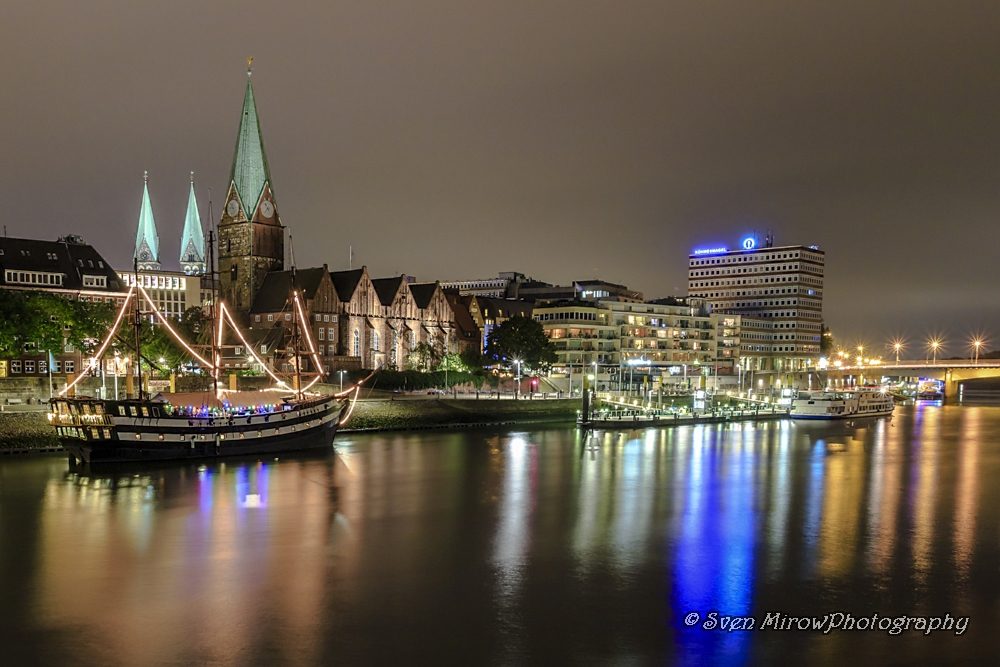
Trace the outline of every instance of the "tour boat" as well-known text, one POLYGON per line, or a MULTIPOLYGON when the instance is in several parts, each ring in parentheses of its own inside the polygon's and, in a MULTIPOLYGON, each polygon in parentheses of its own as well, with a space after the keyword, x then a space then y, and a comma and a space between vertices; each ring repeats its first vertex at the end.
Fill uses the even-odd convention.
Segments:
POLYGON ((62 445, 74 462, 88 463, 183 459, 265 454, 330 447, 349 401, 343 396, 280 396, 270 391, 233 392, 217 399, 213 393, 160 394, 149 400, 104 400, 92 398, 58 398, 53 400, 50 418, 62 445))
POLYGON ((886 416, 891 415, 894 409, 893 396, 879 388, 861 387, 854 389, 839 391, 800 391, 791 403, 790 418, 797 419, 832 420, 837 419, 886 416))

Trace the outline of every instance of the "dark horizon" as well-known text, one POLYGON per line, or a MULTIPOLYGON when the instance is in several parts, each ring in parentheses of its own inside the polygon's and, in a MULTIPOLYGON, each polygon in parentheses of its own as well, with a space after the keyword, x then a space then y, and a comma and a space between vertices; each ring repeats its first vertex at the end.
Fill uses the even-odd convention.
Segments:
POLYGON ((375 277, 404 273, 426 280, 472 279, 515 270, 554 284, 597 277, 643 291, 648 299, 685 294, 687 256, 694 247, 736 244, 748 231, 773 229, 776 244, 817 245, 827 253, 824 317, 841 344, 877 349, 896 336, 906 337, 911 358, 922 358, 929 335, 945 338, 944 356, 962 355, 973 333, 985 334, 990 349, 1000 348, 999 277, 991 269, 1000 234, 998 178, 1000 90, 996 84, 1000 6, 984 4, 834 2, 807 8, 795 3, 724 3, 686 8, 641 1, 613 7, 560 3, 457 8, 437 1, 416 6, 390 0, 358 6, 307 7, 248 2, 236 12, 218 5, 137 6, 112 1, 85 8, 40 1, 11 8, 2 31, 0 82, 13 94, 0 112, 6 233, 36 239, 79 233, 118 268, 130 264, 145 169, 166 269, 176 267, 190 172, 195 172, 203 224, 208 225, 208 188, 212 189, 217 223, 231 165, 249 56, 254 56, 255 94, 282 220, 294 235, 298 265, 347 269, 349 245, 375 277))

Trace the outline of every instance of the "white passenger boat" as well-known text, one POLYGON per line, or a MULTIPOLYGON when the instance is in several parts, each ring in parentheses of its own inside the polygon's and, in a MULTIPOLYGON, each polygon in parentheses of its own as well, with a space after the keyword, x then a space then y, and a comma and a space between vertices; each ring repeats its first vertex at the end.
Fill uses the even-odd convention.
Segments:
POLYGON ((853 418, 887 416, 893 414, 894 404, 892 395, 878 388, 861 387, 856 389, 840 391, 800 391, 792 402, 790 416, 794 419, 804 419, 827 420, 853 418))

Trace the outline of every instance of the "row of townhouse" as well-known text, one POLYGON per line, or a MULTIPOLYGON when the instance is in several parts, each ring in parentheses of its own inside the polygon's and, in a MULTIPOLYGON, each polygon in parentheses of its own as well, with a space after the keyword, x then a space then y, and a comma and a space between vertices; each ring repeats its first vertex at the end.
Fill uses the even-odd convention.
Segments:
MULTIPOLYGON (((310 336, 327 371, 388 367, 402 368, 419 344, 425 343, 441 351, 454 352, 459 349, 454 313, 439 282, 419 283, 404 275, 378 279, 371 278, 366 267, 354 270, 330 272, 325 266, 299 270, 294 275, 294 287, 301 293, 310 336)), ((250 337, 255 341, 269 340, 261 345, 265 354, 272 354, 284 344, 294 320, 290 299, 293 289, 292 271, 273 271, 268 273, 255 297, 249 312, 250 337), (285 329, 286 335, 278 336, 267 331, 276 328, 285 329)), ((252 367, 252 359, 232 362, 252 367)), ((310 364, 304 361, 303 369, 309 370, 310 364)))

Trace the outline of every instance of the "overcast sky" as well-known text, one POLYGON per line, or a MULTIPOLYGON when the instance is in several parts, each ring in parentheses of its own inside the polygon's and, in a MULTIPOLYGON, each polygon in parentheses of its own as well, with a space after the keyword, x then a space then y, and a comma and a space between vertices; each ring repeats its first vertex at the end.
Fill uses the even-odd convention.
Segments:
POLYGON ((407 272, 422 280, 480 278, 512 269, 557 284, 596 276, 644 291, 648 298, 686 293, 686 255, 697 245, 736 245, 744 232, 771 228, 778 244, 815 244, 827 252, 825 317, 840 342, 881 346, 895 334, 906 337, 916 358, 929 334, 943 334, 958 355, 973 331, 983 332, 1000 348, 1000 2, 649 2, 607 1, 453 2, 390 0, 355 2, 65 2, 8 0, 0 24, 0 193, 8 235, 47 238, 77 232, 119 267, 130 264, 145 169, 166 268, 176 268, 190 171, 194 170, 205 223, 211 187, 217 217, 233 155, 249 56, 254 56, 254 87, 280 214, 294 236, 297 264, 347 268, 349 246, 375 277, 407 272))

